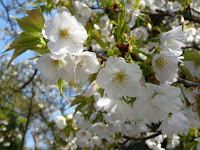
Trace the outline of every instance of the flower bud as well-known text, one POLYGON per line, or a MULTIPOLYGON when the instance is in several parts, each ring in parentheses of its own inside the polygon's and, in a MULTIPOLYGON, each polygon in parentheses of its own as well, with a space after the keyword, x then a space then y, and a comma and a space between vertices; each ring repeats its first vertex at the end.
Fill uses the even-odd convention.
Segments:
POLYGON ((192 91, 192 96, 196 97, 200 96, 200 92, 198 86, 196 89, 192 91))
POLYGON ((55 122, 58 128, 62 130, 66 127, 66 118, 64 116, 60 115, 61 116, 56 116, 55 122))
POLYGON ((91 96, 96 92, 98 85, 96 82, 97 81, 93 81, 89 87, 88 88, 85 94, 88 98, 89 97, 91 96))
POLYGON ((147 23, 147 28, 150 32, 152 29, 152 25, 149 23, 147 23))

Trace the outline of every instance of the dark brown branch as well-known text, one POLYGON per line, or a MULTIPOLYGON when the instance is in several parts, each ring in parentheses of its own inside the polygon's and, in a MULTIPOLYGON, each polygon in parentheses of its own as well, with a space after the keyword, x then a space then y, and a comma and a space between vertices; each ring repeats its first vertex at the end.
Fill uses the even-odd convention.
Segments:
POLYGON ((35 94, 34 87, 34 85, 32 85, 32 95, 30 99, 30 103, 28 111, 27 120, 24 132, 23 133, 21 144, 20 150, 23 150, 25 139, 25 138, 28 128, 29 125, 32 112, 32 107, 35 94))
MULTIPOLYGON (((178 13, 171 14, 163 12, 154 12, 156 13, 151 12, 141 11, 141 13, 147 14, 153 16, 160 16, 158 17, 166 16, 173 17, 179 15, 178 13)), ((187 20, 192 21, 198 23, 200 23, 200 19, 191 15, 190 17, 183 17, 187 20)))
POLYGON ((88 49, 89 52, 93 52, 97 54, 95 55, 102 60, 105 61, 107 61, 107 58, 102 56, 97 53, 93 51, 92 47, 91 45, 88 49))
POLYGON ((104 61, 108 61, 106 60, 108 59, 96 53, 97 57, 104 61))
POLYGON ((154 16, 174 16, 174 15, 167 13, 160 13, 156 12, 156 13, 151 12, 141 11, 141 13, 142 13, 154 16))
POLYGON ((140 141, 144 141, 152 138, 157 137, 157 136, 162 134, 161 131, 158 131, 158 132, 152 135, 145 137, 141 137, 137 138, 125 136, 124 137, 129 140, 140 141))
POLYGON ((178 77, 177 82, 183 84, 188 87, 198 87, 199 86, 200 88, 200 82, 194 82, 180 78, 179 79, 178 77))
POLYGON ((4 4, 3 0, 0 0, 1 3, 4 9, 5 9, 7 20, 10 24, 11 29, 13 30, 16 35, 17 32, 15 30, 12 22, 9 15, 9 11, 8 7, 4 4))
POLYGON ((18 92, 25 88, 26 86, 32 82, 34 78, 37 73, 38 69, 37 70, 36 68, 34 73, 27 82, 26 82, 16 91, 18 92))
POLYGON ((16 0, 16 4, 17 3, 19 7, 23 7, 23 5, 17 0, 16 0))
POLYGON ((154 134, 149 136, 136 138, 132 137, 124 136, 125 139, 126 140, 120 143, 117 144, 122 145, 123 145, 127 143, 127 142, 131 140, 136 141, 144 141, 152 138, 157 137, 157 136, 162 134, 161 131, 158 131, 158 132, 154 134))
POLYGON ((183 50, 190 49, 196 50, 200 50, 200 46, 199 48, 198 45, 195 43, 192 44, 194 45, 183 47, 182 48, 183 50))
POLYGON ((55 140, 57 143, 58 140, 54 131, 54 127, 53 129, 52 125, 50 125, 50 124, 47 120, 43 114, 42 110, 40 109, 39 111, 40 115, 43 120, 51 130, 55 140))

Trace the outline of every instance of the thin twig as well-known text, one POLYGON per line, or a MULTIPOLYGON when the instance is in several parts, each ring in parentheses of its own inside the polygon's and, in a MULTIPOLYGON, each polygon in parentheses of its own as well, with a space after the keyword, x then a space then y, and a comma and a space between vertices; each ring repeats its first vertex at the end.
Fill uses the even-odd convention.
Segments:
POLYGON ((15 30, 12 22, 9 15, 9 11, 8 7, 4 4, 3 0, 0 0, 0 1, 2 4, 2 5, 6 12, 7 19, 10 24, 11 28, 14 32, 16 35, 17 32, 15 30))
POLYGON ((34 73, 27 82, 26 82, 17 90, 16 91, 18 92, 25 88, 26 86, 32 82, 34 78, 37 73, 38 69, 37 70, 36 68, 34 73))
POLYGON ((30 99, 30 102, 28 111, 27 120, 24 132, 23 133, 21 144, 20 150, 23 150, 25 139, 25 138, 28 128, 29 125, 32 112, 32 106, 35 94, 34 87, 34 85, 32 85, 32 95, 30 99))
POLYGON ((108 61, 106 60, 108 59, 96 53, 97 57, 104 61, 108 61))
POLYGON ((194 82, 187 80, 186 80, 182 78, 178 78, 177 81, 179 83, 183 84, 188 87, 198 87, 199 86, 200 88, 200 82, 194 82))
POLYGON ((124 136, 125 139, 126 140, 120 143, 118 143, 120 146, 125 144, 129 141, 131 140, 136 141, 144 141, 152 138, 157 137, 157 136, 162 134, 161 131, 158 131, 158 132, 154 134, 149 136, 136 138, 132 137, 124 136))
POLYGON ((123 136, 127 139, 137 141, 143 141, 156 137, 161 134, 162 134, 161 131, 158 131, 158 132, 152 135, 145 137, 141 137, 137 138, 125 136, 123 136))

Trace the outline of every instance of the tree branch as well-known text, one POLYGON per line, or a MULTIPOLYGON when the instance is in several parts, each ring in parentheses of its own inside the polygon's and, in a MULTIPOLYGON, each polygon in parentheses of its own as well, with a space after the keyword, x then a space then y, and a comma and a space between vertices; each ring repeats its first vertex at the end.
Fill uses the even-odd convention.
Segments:
POLYGON ((108 59, 96 53, 97 57, 104 61, 108 61, 106 60, 108 59))
POLYGON ((26 82, 17 90, 15 91, 17 92, 21 91, 23 89, 29 84, 33 81, 34 78, 37 73, 38 69, 37 70, 36 68, 34 73, 27 82, 26 82))
POLYGON ((28 111, 27 120, 24 132, 23 133, 21 144, 20 150, 23 150, 25 139, 25 138, 28 128, 30 121, 32 111, 32 107, 34 96, 35 96, 34 85, 32 85, 32 95, 30 99, 30 103, 28 111))
POLYGON ((7 20, 10 24, 11 29, 13 30, 16 35, 17 32, 15 30, 12 22, 9 15, 9 11, 8 7, 4 4, 3 0, 0 0, 1 3, 4 9, 5 9, 7 20))
POLYGON ((158 131, 158 132, 152 135, 145 137, 141 137, 137 138, 125 136, 124 137, 129 140, 140 141, 142 141, 143 139, 143 141, 156 137, 161 134, 162 134, 161 131, 158 131))
POLYGON ((132 137, 129 137, 125 135, 124 137, 126 140, 120 143, 117 144, 122 145, 123 145, 127 143, 127 142, 131 140, 136 141, 144 141, 152 138, 157 137, 157 136, 162 134, 161 131, 158 131, 158 132, 154 134, 149 136, 136 138, 132 137))
POLYGON ((183 84, 188 87, 200 87, 200 82, 194 82, 187 80, 186 80, 182 78, 178 78, 177 81, 179 83, 183 84))

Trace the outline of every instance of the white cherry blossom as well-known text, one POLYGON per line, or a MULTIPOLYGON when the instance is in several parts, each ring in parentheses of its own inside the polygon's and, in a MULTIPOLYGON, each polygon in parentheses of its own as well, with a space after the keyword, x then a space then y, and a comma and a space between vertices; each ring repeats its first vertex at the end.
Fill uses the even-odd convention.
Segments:
MULTIPOLYGON (((84 142, 89 141, 90 138, 91 140, 92 135, 88 130, 84 130, 83 129, 79 130, 76 134, 77 140, 80 142, 84 142)), ((89 144, 89 143, 88 142, 88 144, 89 144)))
POLYGON ((82 25, 82 24, 78 22, 74 16, 71 16, 71 14, 65 11, 64 11, 61 13, 56 14, 53 18, 46 22, 44 27, 42 31, 44 37, 48 39, 49 39, 49 41, 47 45, 49 49, 51 52, 52 53, 56 55, 62 55, 68 53, 79 53, 83 51, 83 44, 87 38, 87 33, 85 29, 82 25))
POLYGON ((104 110, 109 114, 111 114, 110 118, 110 122, 111 121, 115 122, 113 121, 119 120, 123 122, 127 121, 127 120, 131 121, 134 120, 133 110, 132 110, 131 106, 128 105, 124 100, 112 99, 107 98, 103 98, 101 99, 96 102, 96 106, 97 110, 103 109, 104 110))
POLYGON ((100 70, 100 65, 96 57, 96 54, 92 52, 85 52, 78 54, 74 56, 74 60, 77 65, 75 68, 75 73, 74 71, 75 77, 75 82, 79 84, 79 83, 83 83, 87 81, 90 74, 94 74, 94 73, 98 72, 99 68, 100 70))
POLYGON ((142 76, 142 71, 141 71, 139 66, 133 63, 126 63, 125 60, 117 57, 116 58, 112 57, 109 57, 107 60, 105 68, 101 69, 98 74, 97 76, 97 80, 96 81, 99 86, 105 90, 104 93, 108 95, 109 98, 118 98, 123 96, 124 95, 132 97, 134 97, 138 96, 140 87, 140 80, 142 76))
POLYGON ((101 138, 107 138, 108 137, 109 129, 108 131, 108 126, 102 122, 100 122, 93 124, 91 127, 91 131, 95 133, 101 138))
POLYGON ((135 36, 137 40, 146 40, 148 37, 148 32, 146 28, 142 26, 141 26, 137 28, 136 28, 130 32, 131 37, 132 36, 135 36))
POLYGON ((162 35, 160 41, 161 39, 161 44, 160 48, 163 50, 162 53, 178 56, 180 56, 183 52, 181 48, 184 44, 183 43, 185 38, 184 33, 182 30, 182 26, 179 26, 175 28, 174 29, 167 32, 162 35))
POLYGON ((150 83, 146 83, 146 89, 141 90, 141 97, 137 98, 133 105, 133 110, 138 119, 142 119, 144 118, 150 122, 156 123, 165 119, 169 115, 167 114, 177 112, 180 110, 182 103, 181 99, 177 96, 180 94, 180 89, 175 87, 164 84, 159 85, 155 85, 150 83))
POLYGON ((94 147, 95 145, 100 146, 102 144, 102 140, 97 136, 93 136, 90 140, 90 147, 94 147))
POLYGON ((84 3, 79 1, 75 1, 74 4, 75 5, 76 17, 77 20, 82 23, 83 26, 85 26, 87 21, 88 21, 88 20, 92 13, 92 9, 91 9, 84 3))
POLYGON ((49 84, 54 84, 61 78, 67 82, 68 82, 72 79, 73 75, 73 71, 75 66, 70 62, 71 58, 70 54, 61 59, 56 59, 53 54, 47 53, 49 54, 43 54, 37 61, 36 68, 40 71, 41 75, 40 76, 43 82, 49 84))
POLYGON ((177 81, 178 75, 177 73, 178 69, 178 64, 179 60, 177 56, 172 56, 160 54, 157 54, 153 56, 152 64, 153 68, 154 72, 155 70, 155 75, 157 80, 161 82, 159 83, 165 83, 166 81, 170 82, 174 82, 177 81))
POLYGON ((185 117, 185 115, 180 112, 178 112, 176 113, 171 115, 162 122, 158 130, 161 130, 163 134, 165 134, 172 137, 173 133, 177 133, 183 135, 187 135, 187 134, 189 130, 190 124, 189 120, 185 117))
POLYGON ((56 116, 55 121, 57 127, 62 130, 67 126, 66 122, 66 118, 64 116, 60 115, 61 116, 56 116))

